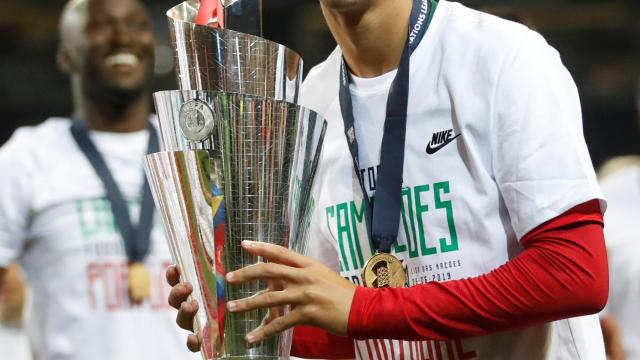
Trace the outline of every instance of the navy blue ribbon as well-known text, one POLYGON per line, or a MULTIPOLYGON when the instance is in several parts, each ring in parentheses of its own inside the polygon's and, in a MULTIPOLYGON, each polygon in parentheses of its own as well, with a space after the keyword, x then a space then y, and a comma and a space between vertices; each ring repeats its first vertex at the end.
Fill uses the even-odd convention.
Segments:
POLYGON ((365 201, 366 223, 369 237, 378 251, 388 253, 397 239, 402 204, 401 197, 403 175, 410 69, 410 57, 421 41, 425 34, 438 3, 434 0, 414 0, 406 42, 396 76, 392 83, 387 101, 386 114, 376 189, 374 200, 368 197, 363 178, 360 171, 358 152, 358 144, 355 131, 355 118, 353 112, 352 99, 349 87, 349 79, 344 58, 342 59, 340 73, 340 89, 339 98, 345 132, 355 171, 358 177, 365 201))
MULTIPOLYGON (((118 229, 123 239, 127 256, 130 262, 142 262, 150 250, 150 236, 153 223, 154 205, 151 191, 145 176, 142 191, 142 198, 139 221, 137 226, 133 226, 128 208, 120 190, 104 159, 89 136, 88 130, 83 121, 74 121, 70 129, 72 136, 104 185, 114 218, 118 229)), ((147 153, 159 152, 159 145, 157 132, 152 124, 149 124, 149 139, 147 153)))

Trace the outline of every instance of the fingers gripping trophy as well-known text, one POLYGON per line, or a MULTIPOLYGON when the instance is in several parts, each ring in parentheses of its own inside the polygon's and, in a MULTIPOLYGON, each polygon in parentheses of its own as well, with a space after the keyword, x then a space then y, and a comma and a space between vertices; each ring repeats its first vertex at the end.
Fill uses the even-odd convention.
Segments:
POLYGON ((302 61, 296 53, 279 44, 261 38, 261 0, 227 0, 201 1, 189 0, 171 9, 167 12, 174 51, 179 90, 157 92, 154 96, 159 122, 162 151, 146 157, 146 172, 167 236, 174 259, 179 266, 184 280, 194 285, 193 295, 200 305, 194 326, 201 339, 203 359, 271 359, 288 358, 291 342, 291 332, 250 346, 245 341, 246 334, 284 309, 258 310, 242 314, 225 313, 225 302, 250 296, 270 289, 270 284, 260 283, 229 286, 224 280, 225 273, 262 261, 240 249, 242 240, 262 241, 284 246, 304 254, 306 250, 309 223, 313 205, 311 191, 327 123, 315 113, 296 104, 301 81, 302 61))

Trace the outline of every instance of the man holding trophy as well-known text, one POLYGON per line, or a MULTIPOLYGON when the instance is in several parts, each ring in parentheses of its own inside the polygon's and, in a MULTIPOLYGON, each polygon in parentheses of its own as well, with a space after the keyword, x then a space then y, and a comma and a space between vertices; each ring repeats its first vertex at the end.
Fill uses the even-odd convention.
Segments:
MULTIPOLYGON (((200 115, 180 115, 179 106, 160 114, 161 130, 165 122, 165 149, 181 151, 152 159, 149 174, 161 209, 183 209, 180 216, 165 216, 165 225, 175 243, 189 239, 194 245, 173 248, 180 266, 168 269, 167 278, 173 288, 168 302, 180 310, 177 321, 181 327, 198 332, 187 339, 191 350, 203 349, 204 358, 287 358, 288 329, 306 324, 318 330, 294 331, 292 354, 300 357, 382 359, 603 359, 605 354, 596 314, 607 301, 608 279, 602 216, 604 206, 582 133, 580 106, 576 86, 557 54, 539 35, 525 27, 442 0, 319 0, 338 48, 307 76, 298 103, 319 112, 309 118, 299 117, 296 146, 285 152, 319 161, 286 161, 290 175, 288 227, 269 240, 262 225, 275 220, 253 206, 238 206, 264 195, 254 184, 274 195, 267 180, 250 176, 255 168, 273 169, 275 163, 263 156, 254 162, 243 154, 262 154, 265 128, 257 126, 256 118, 274 120, 261 111, 247 116, 245 109, 257 109, 257 104, 233 96, 198 92, 202 89, 246 93, 245 78, 233 82, 226 76, 244 68, 220 44, 240 46, 242 36, 230 39, 226 28, 243 31, 233 25, 244 9, 260 6, 258 0, 192 3, 192 16, 181 21, 205 20, 186 31, 176 31, 181 87, 192 92, 155 102, 163 104, 200 101, 200 115), (198 209, 214 209, 216 191, 195 192, 221 187, 226 207, 226 233, 198 243, 206 226, 195 226, 198 209), (186 58, 195 51, 180 51, 189 34, 211 31, 210 43, 197 45, 211 57, 186 58), (222 247, 221 270, 204 245, 215 240, 214 253, 222 247), (316 137, 312 121, 325 116, 327 127, 316 137), (215 74, 203 77, 203 64, 222 64, 215 74), (275 339, 281 338, 279 351, 257 352, 275 339), (229 213, 244 209, 249 216, 237 219, 229 213), (217 276, 212 282, 198 263, 217 276), (346 353, 344 336, 354 339, 346 353), (201 79, 222 79, 205 84, 201 79), (195 301, 185 301, 193 291, 195 301), (299 192, 296 183, 308 187, 299 192), (252 128, 250 135, 238 130, 252 128)), ((253 96, 275 97, 283 91, 270 94, 252 92, 253 96)))

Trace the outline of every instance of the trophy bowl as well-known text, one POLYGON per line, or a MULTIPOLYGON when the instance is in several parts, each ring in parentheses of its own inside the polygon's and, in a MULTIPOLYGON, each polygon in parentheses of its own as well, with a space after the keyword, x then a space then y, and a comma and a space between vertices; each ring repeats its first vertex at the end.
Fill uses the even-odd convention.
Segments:
MULTIPOLYGON (((271 98, 297 103, 302 76, 303 61, 297 53, 282 45, 258 36, 224 28, 201 25, 193 23, 198 11, 199 2, 185 2, 167 11, 169 27, 176 63, 177 80, 181 90, 212 90, 237 93, 271 98)), ((260 0, 233 1, 227 13, 227 21, 234 13, 234 18, 243 19, 247 18, 252 19, 256 17, 254 10, 247 16, 246 12, 237 14, 238 10, 254 9, 261 4, 260 0)))
POLYGON ((193 283, 193 295, 200 305, 195 327, 203 342, 202 351, 204 359, 276 359, 289 357, 291 331, 249 347, 243 337, 260 325, 267 315, 266 309, 239 314, 225 312, 226 301, 249 297, 267 289, 267 285, 261 282, 230 286, 223 280, 226 273, 263 261, 241 250, 241 241, 246 240, 266 242, 283 246, 305 255, 309 237, 308 230, 315 204, 311 191, 326 130, 326 121, 312 111, 290 102, 235 93, 191 90, 160 91, 154 95, 158 114, 163 152, 147 155, 145 168, 162 219, 174 259, 180 268, 183 280, 193 283))

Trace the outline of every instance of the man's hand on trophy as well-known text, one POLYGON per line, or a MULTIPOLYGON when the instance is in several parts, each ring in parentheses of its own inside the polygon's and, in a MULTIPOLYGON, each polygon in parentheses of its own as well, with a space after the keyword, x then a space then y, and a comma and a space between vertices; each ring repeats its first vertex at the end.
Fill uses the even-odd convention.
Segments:
MULTIPOLYGON (((195 300, 188 302, 187 300, 193 290, 191 283, 180 283, 180 274, 178 266, 170 266, 166 272, 166 277, 167 281, 172 288, 169 295, 168 301, 171 306, 179 310, 177 315, 176 322, 183 329, 193 332, 194 330, 193 324, 196 313, 198 309, 198 304, 195 300)), ((201 347, 200 339, 194 334, 190 334, 187 339, 187 347, 193 352, 199 352, 201 347)))
MULTIPOLYGON (((231 273, 227 273, 227 281, 232 284, 261 280, 269 282, 271 288, 278 288, 282 290, 264 292, 248 298, 227 302, 227 309, 232 312, 244 312, 260 308, 279 308, 290 304, 292 310, 286 314, 271 319, 249 333, 246 337, 247 342, 256 343, 297 325, 309 325, 318 327, 338 335, 346 335, 350 308, 357 287, 318 261, 308 258, 282 247, 265 243, 245 241, 241 244, 245 251, 263 258, 269 262, 252 265, 231 273)), ((190 313, 181 309, 185 315, 190 313)))

